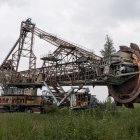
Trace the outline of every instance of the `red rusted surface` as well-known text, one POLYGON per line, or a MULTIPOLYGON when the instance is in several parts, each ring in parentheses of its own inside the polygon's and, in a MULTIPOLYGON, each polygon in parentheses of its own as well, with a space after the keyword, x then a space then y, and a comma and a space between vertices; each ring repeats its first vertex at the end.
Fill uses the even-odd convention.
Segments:
POLYGON ((8 112, 8 111, 4 109, 0 109, 0 113, 4 113, 8 112))
POLYGON ((125 51, 132 52, 133 54, 132 53, 132 58, 135 59, 135 60, 137 63, 139 74, 134 76, 134 77, 129 80, 123 84, 121 85, 110 85, 108 86, 109 92, 110 95, 114 98, 116 102, 124 104, 128 107, 128 104, 131 104, 135 102, 140 102, 139 93, 140 95, 140 54, 138 50, 139 50, 135 44, 133 44, 132 43, 131 48, 128 48, 123 46, 121 49, 125 51), (134 49, 135 47, 135 51, 134 49))
POLYGON ((31 110, 32 113, 40 113, 41 111, 41 109, 39 108, 32 107, 31 110))

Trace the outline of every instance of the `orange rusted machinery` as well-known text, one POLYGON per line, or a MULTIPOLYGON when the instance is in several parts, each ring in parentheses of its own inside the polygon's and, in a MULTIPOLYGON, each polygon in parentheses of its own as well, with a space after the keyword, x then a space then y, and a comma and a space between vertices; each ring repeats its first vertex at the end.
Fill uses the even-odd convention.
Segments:
POLYGON ((40 113, 43 105, 43 100, 41 96, 35 96, 19 95, 8 95, 6 96, 1 96, 0 99, 0 112, 15 112, 15 111, 20 112, 26 112, 24 111, 31 112, 36 112, 40 113))
POLYGON ((62 101, 64 106, 69 106, 70 104, 69 100, 67 99, 68 93, 61 87, 66 86, 79 86, 83 85, 87 86, 106 85, 109 90, 109 95, 113 97, 117 105, 121 105, 123 104, 127 107, 133 107, 133 103, 140 102, 140 81, 139 73, 140 69, 140 52, 139 47, 135 44, 131 42, 130 47, 124 46, 120 46, 120 50, 111 56, 106 58, 102 58, 96 55, 91 51, 85 48, 73 43, 67 41, 52 34, 46 32, 36 27, 34 23, 31 22, 31 18, 21 23, 20 35, 19 38, 9 53, 4 60, 1 66, 0 77, 0 83, 2 88, 4 92, 4 96, 21 95, 25 95, 26 91, 30 91, 31 95, 29 96, 37 96, 37 89, 45 86, 53 98, 53 102, 58 103, 62 101), (39 38, 44 40, 56 46, 56 50, 52 53, 42 57, 43 62, 42 67, 36 69, 36 57, 33 51, 34 36, 38 36, 39 38), (21 71, 18 70, 21 57, 25 57, 29 58, 29 67, 27 70, 21 71))

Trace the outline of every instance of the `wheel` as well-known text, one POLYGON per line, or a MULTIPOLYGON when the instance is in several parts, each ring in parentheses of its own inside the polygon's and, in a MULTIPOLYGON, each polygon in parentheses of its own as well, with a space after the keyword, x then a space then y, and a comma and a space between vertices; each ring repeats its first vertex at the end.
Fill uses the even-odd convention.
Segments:
POLYGON ((140 104, 140 52, 132 49, 133 55, 132 53, 132 57, 136 60, 138 68, 139 74, 136 75, 130 79, 126 82, 121 85, 110 85, 108 86, 109 94, 114 98, 115 102, 122 104, 123 104, 127 107, 129 108, 133 108, 133 103, 135 102, 139 102, 140 104))

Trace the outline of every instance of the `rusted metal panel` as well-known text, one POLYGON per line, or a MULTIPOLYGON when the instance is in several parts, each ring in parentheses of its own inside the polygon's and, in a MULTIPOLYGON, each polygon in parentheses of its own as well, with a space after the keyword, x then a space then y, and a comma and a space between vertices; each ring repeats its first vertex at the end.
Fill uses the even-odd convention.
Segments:
POLYGON ((42 103, 42 97, 38 96, 24 96, 18 95, 12 96, 13 95, 9 96, 1 96, 0 99, 0 105, 42 105, 43 101, 42 103))

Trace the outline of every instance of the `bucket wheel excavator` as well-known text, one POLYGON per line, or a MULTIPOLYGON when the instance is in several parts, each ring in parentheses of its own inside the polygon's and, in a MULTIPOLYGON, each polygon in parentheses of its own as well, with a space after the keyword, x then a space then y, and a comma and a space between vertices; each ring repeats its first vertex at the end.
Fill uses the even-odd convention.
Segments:
MULTIPOLYGON (((33 110, 43 104, 42 98, 37 95, 37 89, 45 86, 48 92, 51 97, 50 101, 59 105, 68 106, 73 102, 75 106, 89 105, 91 101, 89 94, 90 93, 82 94, 78 92, 72 102, 71 100, 75 90, 70 90, 70 92, 67 92, 61 87, 66 86, 78 86, 80 91, 84 86, 99 86, 104 85, 108 87, 109 95, 113 97, 116 103, 116 105, 120 106, 123 104, 129 108, 133 108, 133 103, 140 103, 140 51, 138 45, 133 43, 130 44, 130 47, 124 46, 120 46, 120 50, 108 57, 100 57, 96 55, 91 51, 85 48, 73 43, 67 41, 53 34, 48 33, 36 27, 36 24, 32 23, 31 18, 21 22, 20 34, 18 39, 4 60, 0 67, 0 83, 3 90, 3 96, 0 97, 0 105, 3 105, 4 107, 9 104, 16 105, 12 108, 14 108, 22 104, 21 110, 24 110, 28 108, 32 108, 33 110), (57 47, 53 53, 49 53, 41 58, 43 62, 41 68, 36 68, 36 57, 33 50, 34 40, 35 35, 36 36, 57 47), (28 69, 23 71, 19 71, 19 67, 20 61, 22 57, 29 58, 28 69), (25 104, 26 108, 22 106, 25 104), (26 95, 30 94, 30 96, 26 95)), ((48 100, 49 98, 44 97, 48 100)))

